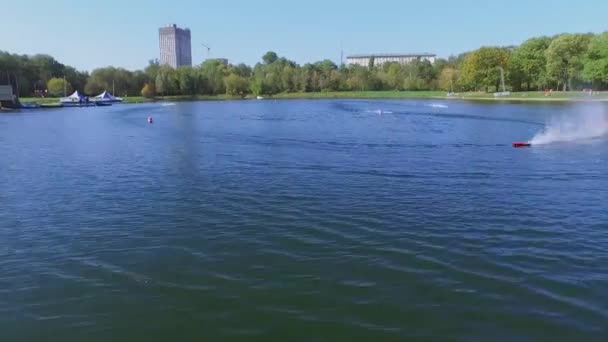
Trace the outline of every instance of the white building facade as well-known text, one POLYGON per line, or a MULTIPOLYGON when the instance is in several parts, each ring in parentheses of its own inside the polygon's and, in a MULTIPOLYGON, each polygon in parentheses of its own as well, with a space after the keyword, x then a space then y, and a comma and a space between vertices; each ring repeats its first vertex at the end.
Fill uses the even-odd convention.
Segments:
POLYGON ((192 66, 191 43, 191 33, 189 29, 183 29, 179 28, 174 24, 159 29, 160 62, 162 65, 169 65, 175 68, 182 66, 192 66))
POLYGON ((419 54, 367 54, 355 55, 347 56, 347 64, 352 65, 369 66, 370 60, 373 59, 375 66, 381 65, 385 63, 393 62, 401 64, 407 64, 416 61, 428 61, 434 63, 436 59, 436 55, 428 53, 421 53, 419 54))

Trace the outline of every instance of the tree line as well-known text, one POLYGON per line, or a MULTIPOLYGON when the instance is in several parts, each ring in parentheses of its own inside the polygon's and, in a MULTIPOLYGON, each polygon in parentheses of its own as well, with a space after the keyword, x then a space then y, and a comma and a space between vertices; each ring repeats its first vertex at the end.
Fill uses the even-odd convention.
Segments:
POLYGON ((500 47, 485 47, 445 59, 438 59, 433 63, 422 59, 407 64, 387 63, 376 66, 372 57, 368 66, 348 65, 338 65, 330 60, 300 65, 273 52, 267 52, 253 68, 244 64, 232 65, 218 59, 210 59, 197 66, 174 68, 162 65, 153 59, 144 70, 130 71, 122 68, 108 67, 93 70, 90 74, 60 63, 48 55, 25 56, 0 52, 0 84, 13 84, 21 96, 43 95, 48 96, 59 96, 77 89, 91 95, 115 88, 117 96, 142 95, 148 97, 168 95, 214 95, 225 94, 242 97, 247 94, 264 95, 292 92, 407 90, 481 91, 488 92, 500 90, 502 71, 507 89, 513 91, 554 89, 563 91, 582 89, 608 90, 608 32, 600 34, 566 34, 531 38, 518 46, 500 47))

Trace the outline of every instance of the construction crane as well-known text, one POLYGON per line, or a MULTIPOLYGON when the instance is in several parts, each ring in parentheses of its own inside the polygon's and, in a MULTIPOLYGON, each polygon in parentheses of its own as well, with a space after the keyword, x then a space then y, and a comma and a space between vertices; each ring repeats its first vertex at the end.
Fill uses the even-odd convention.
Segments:
POLYGON ((209 60, 210 56, 211 52, 210 54, 211 49, 210 47, 202 43, 200 44, 207 49, 207 57, 209 60))

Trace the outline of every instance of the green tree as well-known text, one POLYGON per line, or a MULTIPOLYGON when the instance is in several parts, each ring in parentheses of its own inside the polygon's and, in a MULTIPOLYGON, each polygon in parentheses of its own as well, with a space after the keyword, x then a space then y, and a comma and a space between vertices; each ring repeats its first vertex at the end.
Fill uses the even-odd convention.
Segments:
POLYGON ((30 96, 43 91, 47 88, 48 81, 52 78, 64 78, 76 89, 84 89, 84 85, 88 77, 88 73, 78 71, 72 67, 64 65, 50 56, 46 55, 35 55, 31 56, 12 54, 0 51, 0 82, 14 85, 19 96, 30 96))
POLYGON ((337 79, 334 75, 334 71, 338 69, 338 66, 331 60, 326 59, 322 61, 317 62, 312 65, 312 69, 314 70, 313 75, 315 75, 317 83, 316 87, 321 91, 328 91, 335 90, 340 88, 339 84, 336 84, 337 79))
POLYGON ((366 67, 354 65, 349 68, 349 75, 346 82, 349 90, 356 91, 375 90, 378 85, 379 79, 366 67))
POLYGON ((19 95, 24 95, 29 93, 33 87, 40 89, 46 89, 46 82, 39 81, 39 75, 38 70, 30 65, 29 57, 10 54, 0 51, 0 84, 10 84, 16 87, 18 82, 19 89, 16 89, 19 95))
POLYGON ((155 84, 150 82, 146 82, 144 86, 141 91, 141 96, 142 96, 146 98, 154 98, 156 95, 155 84))
POLYGON ((192 67, 188 66, 182 66, 177 69, 177 74, 179 85, 179 93, 182 95, 193 95, 197 93, 196 85, 197 87, 196 81, 197 75, 195 71, 192 67))
POLYGON ((164 96, 171 95, 175 95, 179 94, 179 82, 176 70, 169 66, 162 66, 158 71, 157 76, 155 81, 155 85, 157 94, 161 94, 164 96))
POLYGON ((326 83, 325 90, 330 91, 338 91, 342 89, 343 88, 342 84, 343 82, 342 77, 339 71, 337 70, 331 70, 327 81, 326 83))
POLYGON ((513 54, 511 62, 512 84, 516 89, 520 89, 522 84, 525 84, 525 89, 529 91, 533 88, 541 88, 545 86, 547 82, 546 75, 546 67, 547 61, 546 56, 546 52, 552 41, 550 37, 539 37, 529 39, 516 48, 513 54))
POLYGON ((291 92, 295 91, 294 77, 295 71, 296 73, 296 68, 291 67, 290 65, 286 65, 281 72, 280 76, 281 78, 281 90, 284 92, 291 92))
POLYGON ((127 85, 127 89, 123 90, 117 88, 116 90, 117 94, 112 94, 117 96, 122 95, 136 95, 140 92, 140 88, 150 81, 144 71, 140 70, 135 70, 137 71, 132 72, 132 76, 127 85))
POLYGON ((509 49, 497 47, 483 47, 466 55, 463 61, 461 75, 463 84, 466 88, 475 90, 484 89, 489 93, 489 88, 493 86, 498 90, 500 83, 500 67, 508 73, 511 54, 509 49))
POLYGON ((148 65, 144 70, 144 72, 147 76, 148 81, 154 81, 156 78, 161 66, 159 62, 156 58, 156 60, 149 60, 149 64, 148 65))
POLYGON ((222 94, 226 93, 224 78, 226 77, 227 73, 227 66, 221 61, 214 59, 204 61, 199 70, 201 77, 205 80, 206 84, 206 92, 211 95, 215 95, 222 94))
POLYGON ((47 83, 51 78, 56 77, 64 77, 64 72, 65 66, 57 61, 52 57, 48 55, 39 54, 33 56, 29 58, 29 64, 35 69, 37 69, 37 72, 41 81, 47 83))
POLYGON ((94 69, 87 81, 85 88, 85 92, 88 94, 92 94, 97 95, 104 91, 108 91, 112 92, 113 90, 122 95, 130 93, 137 93, 143 84, 132 85, 134 78, 134 76, 132 72, 123 68, 107 67, 103 68, 94 69))
POLYGON ((250 67, 245 64, 242 63, 235 66, 230 64, 229 68, 228 73, 233 73, 239 76, 247 78, 251 77, 252 71, 251 67, 250 67))
POLYGON ((273 63, 278 60, 278 56, 275 52, 271 51, 267 52, 262 58, 264 62, 264 63, 268 65, 273 63))
POLYGON ((449 66, 453 67, 460 70, 462 67, 464 63, 466 56, 470 53, 466 52, 468 53, 462 53, 456 56, 452 55, 450 57, 449 56, 447 61, 449 66))
POLYGON ((264 77, 264 93, 270 95, 272 95, 281 92, 280 73, 273 71, 269 71, 271 72, 266 73, 264 77))
POLYGON ((81 90, 85 89, 86 84, 90 76, 87 72, 83 72, 79 71, 74 68, 69 66, 65 66, 63 73, 67 81, 72 85, 73 89, 77 89, 81 90))
POLYGON ((420 80, 418 90, 429 90, 435 88, 435 84, 434 83, 437 77, 436 72, 432 64, 427 60, 422 61, 417 61, 413 63, 416 69, 416 77, 420 80))
POLYGON ((403 85, 403 89, 410 91, 427 90, 427 85, 424 79, 419 76, 419 70, 418 66, 414 63, 410 63, 405 65, 403 85))
POLYGON ((457 86, 459 80, 460 72, 456 69, 452 67, 445 67, 441 72, 439 79, 439 87, 443 90, 452 92, 457 86))
POLYGON ((368 69, 373 70, 375 66, 375 58, 376 57, 372 56, 369 58, 368 65, 368 69))
POLYGON ((278 57, 275 52, 270 52, 262 57, 263 63, 259 63, 254 67, 251 79, 251 90, 256 94, 263 94, 270 95, 282 92, 289 92, 297 90, 299 86, 298 81, 298 74, 296 71, 298 67, 295 62, 288 60, 283 57, 278 57))
POLYGON ((581 79, 584 66, 583 62, 587 53, 592 36, 588 34, 565 34, 557 37, 553 40, 546 51, 547 65, 547 73, 549 78, 557 83, 558 87, 561 85, 564 91, 573 89, 574 82, 581 79))
POLYGON ((225 78, 225 82, 226 92, 229 95, 239 95, 243 96, 248 92, 249 86, 249 82, 247 78, 238 75, 234 73, 232 73, 225 78))
POLYGON ((583 74, 585 79, 590 80, 594 83, 594 87, 597 88, 603 84, 608 83, 608 32, 606 32, 596 36, 591 40, 584 64, 583 74))
POLYGON ((401 64, 392 62, 393 63, 384 63, 383 68, 382 78, 388 89, 397 90, 404 90, 404 79, 405 79, 403 71, 404 69, 401 64))
POLYGON ((253 94, 257 96, 264 94, 264 89, 263 80, 260 78, 253 78, 253 79, 250 84, 250 89, 253 94))
POLYGON ((304 66, 297 68, 294 77, 294 83, 296 91, 303 92, 308 92, 313 91, 313 85, 312 74, 314 71, 314 66, 311 64, 305 64, 304 66))
POLYGON ((437 58, 434 63, 432 63, 435 75, 440 75, 444 68, 445 68, 449 67, 454 68, 455 66, 451 64, 448 60, 441 58, 437 58))
POLYGON ((163 77, 160 73, 158 74, 157 75, 155 81, 155 89, 157 90, 158 94, 160 94, 164 96, 168 95, 167 92, 167 81, 165 77, 163 77))
POLYGON ((66 95, 72 92, 72 86, 67 81, 62 78, 52 78, 47 82, 47 86, 48 92, 51 96, 59 97, 57 96, 64 96, 64 90, 65 88, 65 93, 68 93, 66 95))

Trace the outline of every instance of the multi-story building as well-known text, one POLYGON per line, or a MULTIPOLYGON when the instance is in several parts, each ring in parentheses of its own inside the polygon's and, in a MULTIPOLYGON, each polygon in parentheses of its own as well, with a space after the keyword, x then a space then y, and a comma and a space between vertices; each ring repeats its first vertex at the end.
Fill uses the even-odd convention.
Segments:
POLYGON ((414 61, 421 60, 421 61, 426 60, 434 64, 437 55, 428 53, 421 53, 419 54, 367 54, 355 55, 347 56, 347 64, 350 64, 364 66, 368 66, 372 58, 374 61, 374 65, 381 65, 385 63, 394 62, 401 64, 406 64, 414 61))
POLYGON ((192 66, 191 43, 191 33, 188 28, 184 29, 178 28, 174 23, 165 27, 159 28, 160 63, 164 65, 169 65, 175 68, 181 66, 192 66))

